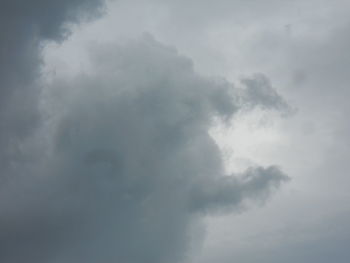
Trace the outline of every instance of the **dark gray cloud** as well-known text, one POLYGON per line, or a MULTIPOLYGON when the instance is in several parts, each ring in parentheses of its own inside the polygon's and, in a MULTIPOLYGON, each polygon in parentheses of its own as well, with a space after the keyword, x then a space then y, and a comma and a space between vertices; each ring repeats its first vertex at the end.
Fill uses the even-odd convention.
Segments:
POLYGON ((0 138, 0 168, 4 175, 6 169, 8 174, 14 168, 16 159, 21 158, 21 142, 27 135, 33 131, 33 127, 37 124, 39 118, 38 113, 38 95, 40 91, 37 81, 41 64, 40 51, 43 40, 63 40, 68 32, 68 23, 80 21, 84 14, 85 18, 90 17, 86 13, 97 14, 101 1, 95 0, 51 1, 33 0, 35 1, 11 0, 0 0, 0 30, 1 34, 0 39, 0 121, 1 125, 0 138))
MULTIPOLYGON (((273 190, 289 178, 276 167, 253 167, 240 174, 225 175, 219 148, 208 132, 215 118, 229 119, 246 106, 252 97, 251 89, 246 88, 247 96, 228 82, 203 78, 194 71, 191 60, 178 54, 174 48, 164 46, 146 34, 142 39, 129 42, 122 46, 114 44, 94 47, 91 51, 91 73, 78 75, 70 79, 56 79, 43 96, 46 119, 31 140, 30 147, 23 147, 24 154, 32 157, 31 165, 19 163, 16 170, 26 174, 7 184, 1 192, 0 213, 1 241, 0 261, 5 262, 153 262, 180 262, 188 253, 194 229, 202 216, 213 213, 242 209, 248 202, 265 200, 273 190), (41 154, 33 153, 31 147, 39 142, 42 146, 41 154)), ((279 110, 280 97, 261 91, 255 86, 256 92, 265 96, 254 96, 254 105, 279 110), (272 103, 266 103, 267 96, 272 103)))
POLYGON ((288 177, 277 167, 253 167, 240 174, 225 175, 219 149, 208 132, 214 118, 230 119, 240 110, 257 106, 279 110, 288 106, 270 86, 253 81, 244 83, 245 89, 237 89, 226 81, 220 82, 199 76, 193 69, 191 60, 178 54, 174 48, 164 46, 148 36, 122 46, 114 45, 93 48, 91 52, 92 72, 88 75, 78 75, 71 79, 56 79, 52 87, 42 93, 40 79, 42 46, 48 41, 63 41, 69 33, 69 25, 100 14, 102 5, 98 0, 47 1, 43 0, 22 1, 18 0, 0 0, 0 126, 0 261, 5 263, 74 262, 179 262, 187 255, 194 227, 203 215, 240 209, 251 201, 262 201, 288 177))
MULTIPOLYGON (((35 132, 35 127, 39 127, 40 117, 38 108, 39 104, 40 85, 38 80, 41 64, 41 49, 43 42, 51 40, 60 41, 68 34, 68 23, 86 19, 98 13, 98 7, 101 1, 90 0, 74 1, 45 1, 0 0, 0 7, 0 156, 0 187, 1 203, 0 230, 1 262, 28 262, 45 261, 47 254, 52 253, 46 248, 50 248, 47 243, 54 228, 54 224, 46 219, 41 213, 40 207, 44 201, 44 188, 41 196, 33 196, 31 191, 26 191, 27 188, 32 188, 37 182, 30 174, 28 167, 32 167, 35 159, 37 147, 33 147, 30 154, 24 150, 28 140, 35 132), (41 244, 41 250, 32 250, 34 236, 41 244), (36 203, 35 207, 27 207, 25 200, 36 203), (20 217, 24 210, 29 216, 25 220, 20 217), (22 207, 15 205, 21 203, 22 207)), ((59 214, 54 220, 60 220, 59 214)), ((61 230, 57 229, 55 230, 58 234, 61 230)))

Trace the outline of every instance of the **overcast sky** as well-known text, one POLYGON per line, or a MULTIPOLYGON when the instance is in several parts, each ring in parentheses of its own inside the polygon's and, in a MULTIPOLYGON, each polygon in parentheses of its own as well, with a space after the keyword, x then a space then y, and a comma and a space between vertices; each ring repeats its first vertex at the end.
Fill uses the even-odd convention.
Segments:
POLYGON ((0 0, 0 261, 6 263, 95 263, 99 262, 150 263, 272 263, 349 262, 350 222, 349 166, 350 144, 349 98, 350 68, 350 2, 346 0, 216 0, 111 0, 63 0, 0 0))

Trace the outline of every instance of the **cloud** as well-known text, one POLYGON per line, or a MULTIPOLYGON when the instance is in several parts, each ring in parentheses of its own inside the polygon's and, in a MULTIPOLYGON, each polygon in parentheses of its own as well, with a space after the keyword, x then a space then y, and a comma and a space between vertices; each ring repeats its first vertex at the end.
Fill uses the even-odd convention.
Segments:
POLYGON ((271 85, 270 81, 265 75, 261 74, 255 74, 254 76, 247 78, 240 79, 242 84, 243 84, 244 88, 243 92, 240 95, 247 107, 249 108, 258 106, 263 109, 267 109, 274 108, 284 114, 288 114, 293 112, 292 108, 289 105, 277 92, 271 85))
POLYGON ((272 191, 289 178, 277 167, 253 167, 241 174, 225 175, 219 149, 208 132, 214 117, 226 119, 239 111, 243 104, 232 96, 236 89, 233 85, 201 77, 194 71, 191 60, 178 54, 175 49, 161 44, 147 34, 143 38, 121 45, 112 44, 93 48, 91 52, 91 74, 78 75, 70 79, 57 79, 44 97, 50 117, 42 129, 47 140, 46 151, 28 172, 28 182, 17 183, 3 194, 12 204, 7 210, 2 209, 1 218, 13 219, 1 224, 6 230, 0 240, 7 243, 3 250, 8 253, 0 253, 3 262, 170 262, 180 262, 188 255, 194 230, 204 215, 240 209, 248 202, 265 200, 272 191), (8 242, 9 237, 15 234, 17 238, 8 242))
MULTIPOLYGON (((0 261, 8 263, 35 262, 153 262, 180 262, 187 254, 193 229, 203 215, 224 211, 230 211, 243 206, 249 200, 265 200, 271 191, 288 179, 276 166, 251 168, 241 174, 225 175, 219 149, 208 133, 214 117, 229 119, 248 103, 279 110, 278 103, 267 103, 258 86, 246 96, 229 83, 216 81, 202 77, 195 72, 191 60, 178 54, 175 49, 161 44, 148 35, 122 46, 111 44, 91 50, 91 72, 87 75, 78 75, 71 79, 57 79, 49 90, 43 93, 40 87, 41 48, 45 41, 63 41, 69 31, 68 24, 80 21, 84 17, 97 14, 102 1, 1 1, 0 26, 3 33, 0 44, 0 119, 1 123, 0 144, 0 167, 2 183, 0 187, 0 261)), ((274 100, 279 101, 281 97, 273 96, 274 100)))
POLYGON ((40 91, 39 84, 37 81, 39 75, 41 63, 40 50, 44 40, 63 40, 68 32, 68 27, 67 23, 80 21, 83 14, 96 14, 101 3, 97 0, 49 1, 34 0, 30 1, 14 0, 1 0, 0 21, 0 29, 1 33, 0 42, 0 121, 1 125, 0 138, 0 169, 3 174, 14 173, 15 160, 22 157, 21 148, 24 138, 33 132, 33 128, 37 125, 39 120, 38 107, 38 99, 40 91))

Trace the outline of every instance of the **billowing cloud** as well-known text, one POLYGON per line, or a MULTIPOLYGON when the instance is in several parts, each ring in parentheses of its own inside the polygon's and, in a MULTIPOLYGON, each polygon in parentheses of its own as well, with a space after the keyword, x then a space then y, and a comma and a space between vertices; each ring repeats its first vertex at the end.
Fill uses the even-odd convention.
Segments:
MULTIPOLYGON (((113 45, 95 49, 92 53, 93 74, 75 76, 74 79, 56 80, 45 97, 49 119, 43 128, 47 141, 45 156, 35 162, 35 168, 28 170, 30 183, 17 184, 4 194, 7 200, 12 199, 11 208, 2 211, 1 217, 11 219, 1 225, 7 229, 3 242, 7 241, 2 260, 9 262, 49 262, 54 259, 66 262, 178 262, 183 259, 191 240, 192 226, 196 224, 202 215, 241 208, 249 200, 263 200, 287 178, 276 166, 251 168, 241 174, 225 175, 219 149, 208 133, 213 117, 230 118, 246 104, 243 100, 232 97, 236 90, 232 85, 204 78, 195 73, 190 60, 178 54, 174 49, 162 45, 149 36, 122 46, 113 45), (15 234, 18 239, 8 243, 8 237, 15 234)), ((261 103, 266 103, 263 96, 261 103)))
POLYGON ((0 194, 0 261, 8 263, 57 262, 115 262, 136 263, 179 262, 184 259, 192 239, 192 230, 203 215, 242 208, 250 200, 265 200, 272 191, 289 178, 277 167, 252 167, 240 174, 225 174, 219 149, 209 132, 214 118, 229 119, 248 105, 280 110, 285 103, 268 85, 261 85, 247 81, 245 89, 237 89, 230 83, 202 77, 194 71, 191 60, 178 54, 175 49, 161 44, 148 35, 124 45, 108 45, 91 49, 91 73, 64 79, 57 78, 42 95, 37 87, 40 65, 40 46, 44 40, 64 40, 67 23, 79 20, 81 12, 96 10, 99 1, 32 1, 24 3, 19 1, 3 1, 4 7, 1 12, 1 26, 5 33, 1 48, 1 120, 3 127, 0 134, 2 183, 0 194))

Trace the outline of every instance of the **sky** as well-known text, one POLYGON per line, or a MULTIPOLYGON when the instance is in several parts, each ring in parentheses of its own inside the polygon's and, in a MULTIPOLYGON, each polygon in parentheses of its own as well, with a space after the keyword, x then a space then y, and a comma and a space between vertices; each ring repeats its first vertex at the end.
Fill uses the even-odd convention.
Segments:
POLYGON ((0 0, 0 241, 0 261, 6 263, 93 263, 97 262, 148 263, 273 263, 348 262, 350 234, 349 158, 350 154, 349 89, 350 75, 349 36, 350 24, 350 1, 300 0, 291 1, 281 0, 177 0, 62 0, 0 0))

